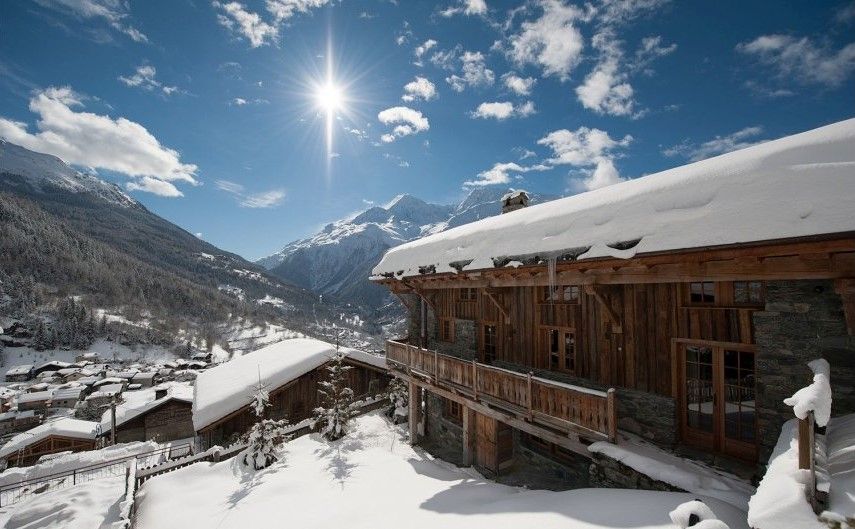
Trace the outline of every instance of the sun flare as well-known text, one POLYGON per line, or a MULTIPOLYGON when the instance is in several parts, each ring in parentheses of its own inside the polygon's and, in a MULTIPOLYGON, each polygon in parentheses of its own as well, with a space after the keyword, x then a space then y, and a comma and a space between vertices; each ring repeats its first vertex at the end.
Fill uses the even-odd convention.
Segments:
POLYGON ((330 112, 343 108, 344 98, 343 92, 339 86, 329 82, 317 88, 315 96, 318 106, 325 111, 330 112))

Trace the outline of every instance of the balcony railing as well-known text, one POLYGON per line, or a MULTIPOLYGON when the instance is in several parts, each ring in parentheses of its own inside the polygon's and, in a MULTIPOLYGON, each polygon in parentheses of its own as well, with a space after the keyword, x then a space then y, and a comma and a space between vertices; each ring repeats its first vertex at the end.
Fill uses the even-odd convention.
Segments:
POLYGON ((560 431, 571 431, 614 442, 616 438, 616 413, 615 390, 600 391, 562 383, 535 376, 458 358, 397 341, 387 341, 387 360, 391 368, 407 373, 413 373, 429 379, 433 385, 445 388, 470 398, 511 413, 530 422, 560 431))

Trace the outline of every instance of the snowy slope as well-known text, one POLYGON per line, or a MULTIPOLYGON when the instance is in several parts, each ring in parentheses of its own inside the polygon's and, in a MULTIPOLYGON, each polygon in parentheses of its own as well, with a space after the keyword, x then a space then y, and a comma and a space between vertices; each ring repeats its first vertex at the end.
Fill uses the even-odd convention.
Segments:
MULTIPOLYGON (((427 203, 410 195, 400 195, 385 205, 372 207, 354 217, 340 220, 327 225, 322 231, 308 238, 292 242, 276 253, 257 262, 282 279, 323 294, 332 295, 339 299, 373 308, 381 306, 389 294, 386 290, 370 283, 366 277, 388 249, 419 238, 478 220, 499 214, 501 209, 499 200, 508 190, 504 188, 480 188, 474 190, 458 205, 439 205, 427 203)), ((547 201, 555 197, 532 195, 532 203, 547 201)))
POLYGON ((106 182, 94 176, 77 171, 55 156, 35 152, 0 139, 0 178, 11 185, 29 185, 32 189, 43 192, 49 191, 50 186, 57 187, 65 191, 75 193, 90 193, 119 206, 128 207, 138 206, 138 202, 123 192, 117 185, 106 182))
POLYGON ((339 528, 358 529, 506 529, 676 529, 667 514, 681 503, 700 497, 730 529, 747 529, 744 512, 716 499, 687 493, 610 489, 582 489, 558 492, 509 487, 485 479, 476 472, 433 459, 423 451, 408 445, 402 428, 393 426, 377 412, 355 419, 354 431, 339 442, 327 443, 316 434, 303 436, 285 445, 285 458, 264 471, 246 475, 230 460, 215 464, 199 463, 145 482, 137 494, 137 529, 187 529, 193 527, 216 527, 220 529, 291 527, 303 529, 339 528))

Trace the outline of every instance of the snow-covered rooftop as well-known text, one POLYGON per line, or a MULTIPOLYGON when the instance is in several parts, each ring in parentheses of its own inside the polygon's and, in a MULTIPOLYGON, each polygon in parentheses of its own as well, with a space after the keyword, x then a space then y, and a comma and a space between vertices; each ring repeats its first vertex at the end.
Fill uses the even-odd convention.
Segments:
MULTIPOLYGON (((116 406, 116 425, 119 426, 137 417, 170 401, 174 400, 189 403, 193 403, 193 388, 187 384, 177 383, 166 386, 125 393, 124 402, 116 406), (159 399, 155 399, 156 391, 161 389, 167 389, 167 395, 159 399)), ((107 432, 111 429, 111 413, 108 409, 102 416, 101 423, 102 433, 107 432)))
POLYGON ((390 249, 373 271, 374 277, 398 277, 418 275, 421 266, 437 273, 456 271, 450 264, 464 264, 463 270, 483 269, 536 256, 542 259, 572 255, 579 259, 610 257, 627 258, 646 253, 708 247, 855 231, 855 121, 851 119, 629 181, 474 222, 390 249))
MULTIPOLYGON (((252 401, 254 388, 260 380, 269 391, 277 388, 326 363, 335 353, 335 346, 318 340, 301 338, 282 341, 236 358, 199 374, 195 383, 193 406, 193 418, 194 428, 198 431, 223 417, 244 407, 252 401)), ((348 356, 353 355, 355 359, 364 362, 370 362, 373 355, 347 348, 341 348, 348 356)))
POLYGON ((33 368, 32 364, 23 365, 15 366, 11 368, 6 372, 6 376, 27 375, 33 368))
POLYGON ((18 395, 17 400, 18 404, 23 403, 36 402, 45 400, 49 400, 52 396, 53 392, 49 390, 39 391, 28 393, 23 393, 18 395))
POLYGON ((60 418, 40 425, 32 429, 14 436, 11 440, 0 449, 0 458, 5 458, 19 450, 49 437, 53 435, 71 437, 81 439, 95 439, 96 435, 96 428, 98 423, 94 422, 68 418, 60 418))

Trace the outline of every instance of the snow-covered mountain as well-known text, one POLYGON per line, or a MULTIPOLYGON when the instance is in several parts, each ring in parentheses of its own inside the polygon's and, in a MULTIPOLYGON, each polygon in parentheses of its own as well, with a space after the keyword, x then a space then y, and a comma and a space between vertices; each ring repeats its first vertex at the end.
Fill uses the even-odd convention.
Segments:
MULTIPOLYGON (((320 293, 370 308, 378 308, 387 301, 387 290, 367 281, 371 270, 387 249, 411 240, 501 213, 500 199, 508 190, 504 188, 478 188, 471 191, 463 201, 456 205, 443 205, 431 204, 410 195, 400 195, 384 206, 375 206, 354 217, 340 220, 327 225, 322 231, 308 238, 292 242, 273 255, 261 259, 256 262, 284 280, 320 293)), ((534 194, 530 202, 536 203, 558 198, 534 194)))
POLYGON ((90 193, 119 206, 126 207, 139 206, 138 202, 123 192, 117 185, 103 181, 95 176, 77 171, 55 156, 36 152, 0 139, 0 177, 7 184, 13 186, 28 186, 32 191, 47 192, 57 188, 62 191, 73 193, 90 193))

